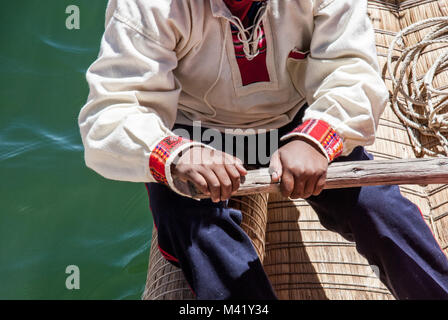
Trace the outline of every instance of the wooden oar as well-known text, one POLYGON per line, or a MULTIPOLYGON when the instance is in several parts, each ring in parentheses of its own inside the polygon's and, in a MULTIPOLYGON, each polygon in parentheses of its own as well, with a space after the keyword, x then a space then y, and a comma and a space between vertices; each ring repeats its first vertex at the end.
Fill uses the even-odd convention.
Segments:
MULTIPOLYGON (((327 174, 325 189, 331 189, 366 186, 381 185, 393 185, 412 184, 416 185, 439 184, 448 184, 448 158, 426 158, 422 159, 379 160, 368 161, 338 162, 330 164, 327 174)), ((280 192, 280 183, 271 183, 271 176, 267 167, 262 169, 252 170, 244 177, 239 189, 235 195, 238 196, 264 192, 280 192)), ((194 198, 199 199, 207 198, 207 196, 198 192, 192 184, 176 181, 176 186, 183 192, 194 198)))

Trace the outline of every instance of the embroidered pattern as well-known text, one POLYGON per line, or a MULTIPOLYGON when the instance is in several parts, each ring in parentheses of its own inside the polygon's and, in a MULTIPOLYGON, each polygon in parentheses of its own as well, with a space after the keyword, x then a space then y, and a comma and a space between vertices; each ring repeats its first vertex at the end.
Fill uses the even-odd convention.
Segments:
POLYGON ((151 174, 157 182, 162 183, 168 186, 168 182, 165 173, 165 165, 169 157, 173 151, 182 145, 191 142, 190 140, 175 136, 170 136, 161 140, 151 153, 149 161, 149 165, 151 174))
POLYGON ((307 121, 291 132, 295 133, 299 133, 306 134, 312 137, 318 141, 323 147, 326 151, 329 157, 330 161, 332 161, 336 158, 342 154, 343 148, 343 143, 341 138, 325 121, 313 119, 307 121))

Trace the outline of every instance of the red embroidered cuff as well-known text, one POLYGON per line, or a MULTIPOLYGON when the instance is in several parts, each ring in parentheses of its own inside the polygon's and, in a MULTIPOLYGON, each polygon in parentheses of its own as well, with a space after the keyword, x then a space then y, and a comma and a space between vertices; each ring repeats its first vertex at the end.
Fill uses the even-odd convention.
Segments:
POLYGON ((177 149, 183 145, 192 143, 191 141, 177 136, 170 136, 161 140, 153 150, 150 156, 149 161, 149 165, 151 174, 156 181, 165 185, 169 185, 168 180, 166 174, 166 166, 168 159, 173 152, 177 149))
POLYGON ((308 136, 319 143, 325 151, 328 157, 329 162, 333 161, 336 158, 342 154, 343 148, 343 143, 342 139, 329 124, 322 120, 311 119, 306 121, 301 125, 291 132, 291 134, 297 133, 308 136))

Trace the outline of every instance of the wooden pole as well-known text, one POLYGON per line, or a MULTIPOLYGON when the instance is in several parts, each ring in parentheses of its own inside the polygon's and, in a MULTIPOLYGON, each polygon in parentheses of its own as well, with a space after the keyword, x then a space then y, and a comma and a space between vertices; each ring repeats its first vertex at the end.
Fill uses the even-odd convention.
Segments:
MULTIPOLYGON (((443 157, 439 158, 410 159, 390 160, 375 160, 369 161, 337 162, 330 164, 327 174, 325 189, 331 189, 355 187, 379 185, 394 185, 411 184, 416 185, 439 184, 448 184, 448 157, 443 157)), ((249 171, 236 194, 236 196, 246 195, 265 192, 269 193, 280 192, 280 187, 279 183, 271 183, 271 176, 268 168, 249 171)), ((190 195, 194 198, 200 199, 208 197, 198 192, 197 192, 193 185, 178 181, 176 181, 176 185, 185 193, 190 195)))

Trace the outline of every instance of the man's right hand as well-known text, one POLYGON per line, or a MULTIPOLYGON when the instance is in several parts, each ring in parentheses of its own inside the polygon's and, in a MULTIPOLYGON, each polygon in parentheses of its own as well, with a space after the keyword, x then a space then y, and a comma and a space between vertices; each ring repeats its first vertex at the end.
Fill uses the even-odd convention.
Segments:
POLYGON ((173 165, 172 174, 182 180, 192 182, 198 190, 207 195, 209 195, 213 202, 225 201, 230 198, 233 193, 237 191, 240 185, 240 178, 248 173, 243 165, 241 160, 226 153, 208 148, 200 147, 193 147, 182 154, 177 163, 173 165))

